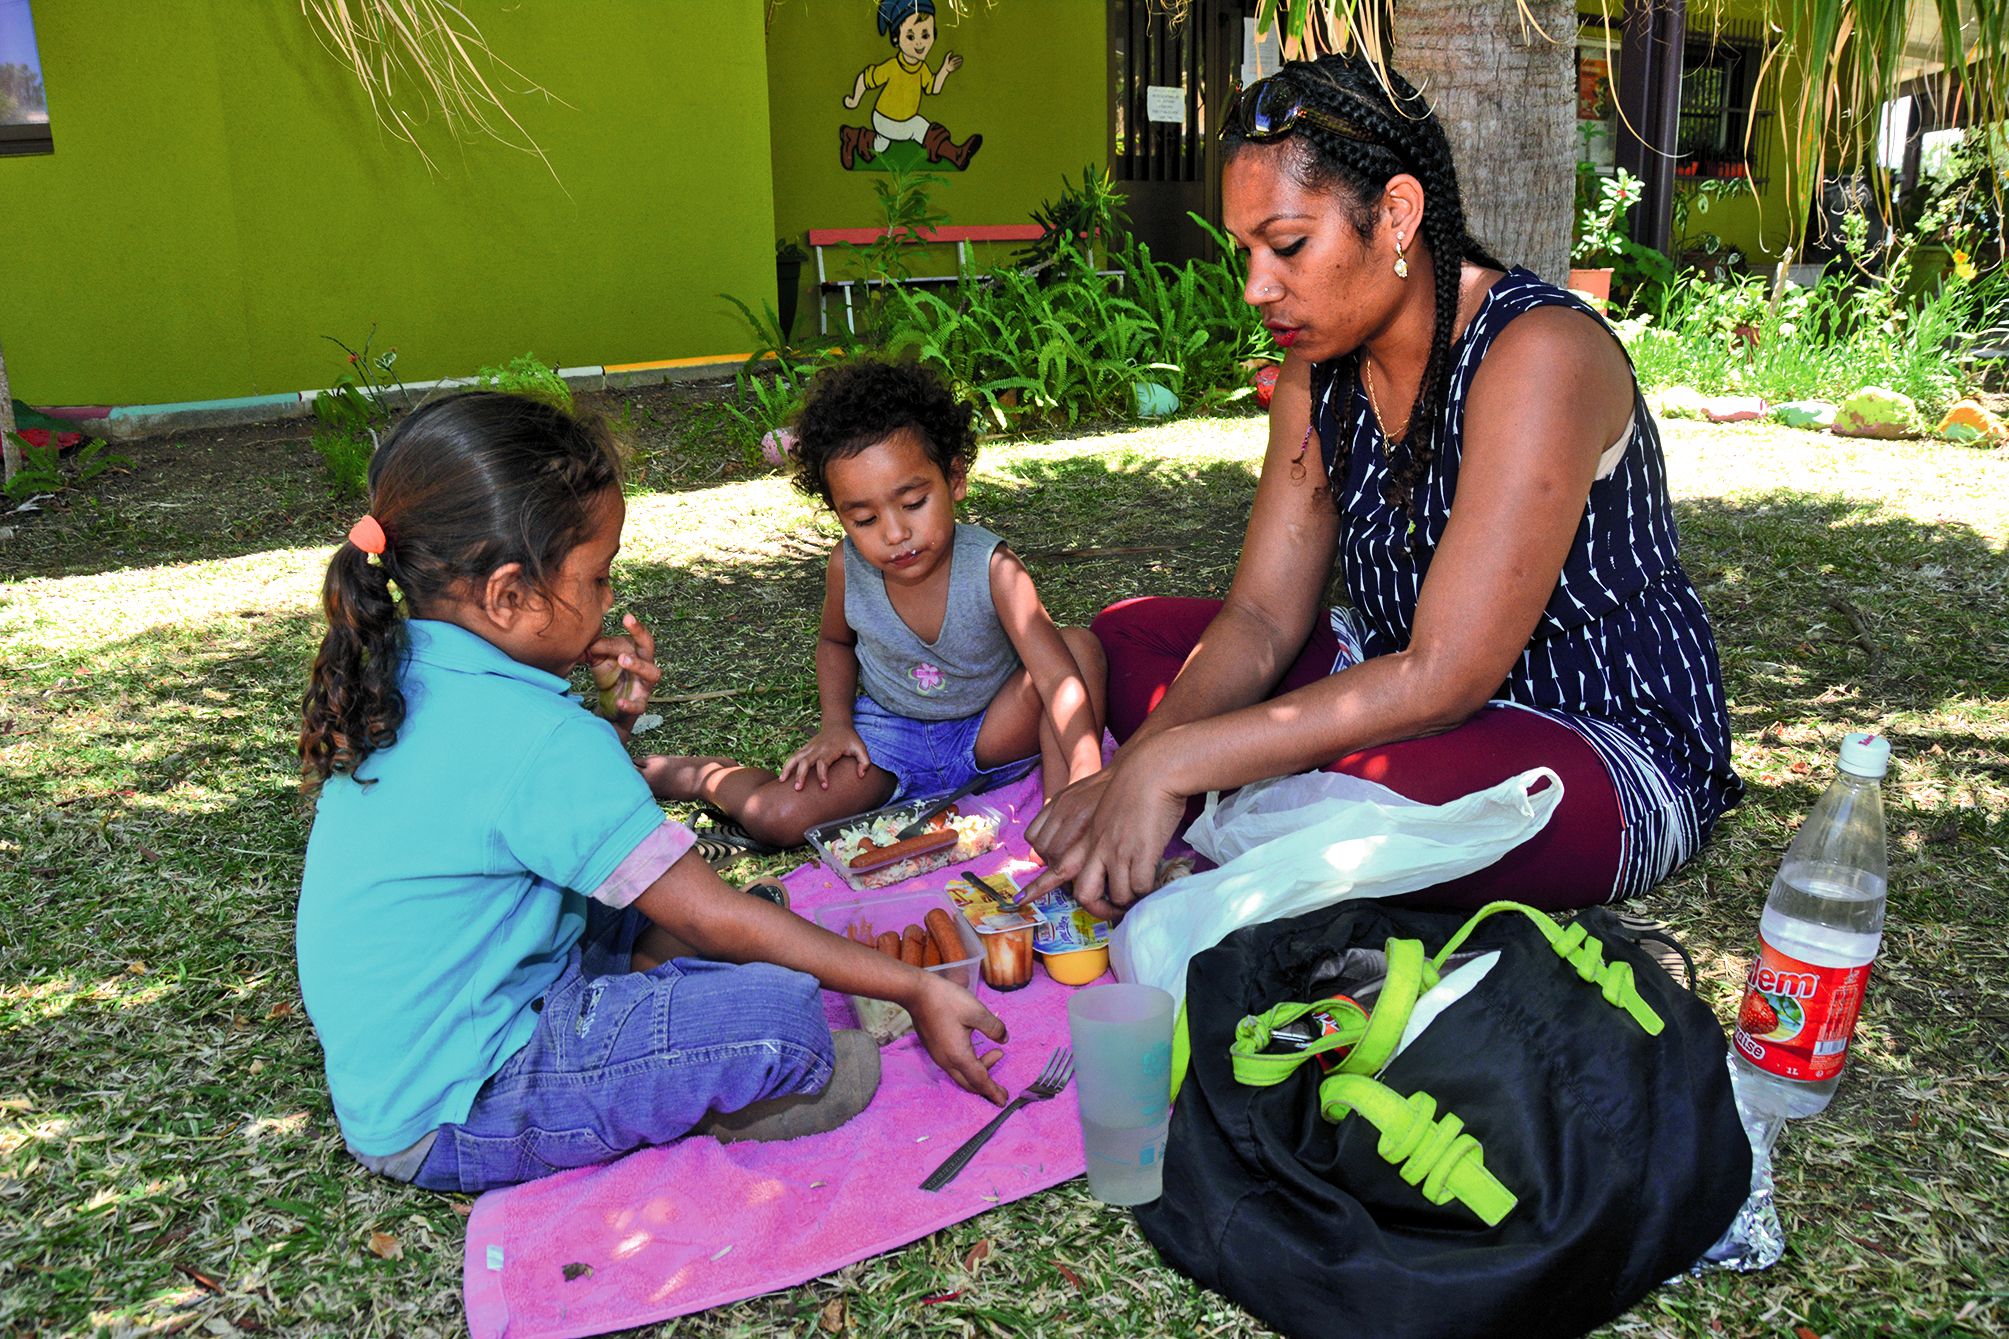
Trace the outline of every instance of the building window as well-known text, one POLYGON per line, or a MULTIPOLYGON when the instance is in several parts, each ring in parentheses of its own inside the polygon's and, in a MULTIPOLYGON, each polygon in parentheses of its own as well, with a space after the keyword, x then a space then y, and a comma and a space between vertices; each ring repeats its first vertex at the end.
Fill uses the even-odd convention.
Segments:
POLYGON ((1692 34, 1684 49, 1677 142, 1677 176, 1764 181, 1771 146, 1762 122, 1771 115, 1769 110, 1752 111, 1752 95, 1763 58, 1762 38, 1756 22, 1723 21, 1712 34, 1692 34))
POLYGON ((41 68, 28 0, 0 0, 0 156, 52 152, 53 146, 41 68))

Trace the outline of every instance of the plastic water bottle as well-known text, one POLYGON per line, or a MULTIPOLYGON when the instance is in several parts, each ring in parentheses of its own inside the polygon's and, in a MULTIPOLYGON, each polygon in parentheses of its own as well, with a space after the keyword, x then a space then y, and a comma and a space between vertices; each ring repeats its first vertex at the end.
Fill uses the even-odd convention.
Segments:
POLYGON ((1759 949, 1739 1012, 1734 1047, 1739 1102, 1750 1111, 1795 1118, 1816 1114, 1828 1105, 1839 1081, 1883 928, 1887 885, 1887 853, 1880 790, 1890 753, 1888 740, 1873 734, 1851 733, 1841 745, 1838 773, 1796 836, 1773 883, 1761 918, 1759 949))

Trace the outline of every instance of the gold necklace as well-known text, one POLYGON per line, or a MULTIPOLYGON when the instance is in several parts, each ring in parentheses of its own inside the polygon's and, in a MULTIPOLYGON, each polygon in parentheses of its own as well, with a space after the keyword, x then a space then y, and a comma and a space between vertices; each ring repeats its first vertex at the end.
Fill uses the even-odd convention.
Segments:
POLYGON ((1363 353, 1361 361, 1363 380, 1369 398, 1371 410, 1383 436, 1384 454, 1392 453, 1393 435, 1389 433, 1386 421, 1380 408, 1375 392, 1371 366, 1371 358, 1363 353))

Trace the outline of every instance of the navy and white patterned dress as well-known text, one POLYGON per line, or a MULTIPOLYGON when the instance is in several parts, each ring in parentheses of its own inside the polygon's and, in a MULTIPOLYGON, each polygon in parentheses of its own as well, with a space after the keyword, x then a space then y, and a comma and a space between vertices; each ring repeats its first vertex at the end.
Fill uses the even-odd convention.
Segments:
MULTIPOLYGON (((1606 452, 1561 576, 1525 651, 1495 695, 1494 703, 1537 711, 1578 733, 1604 760, 1616 789, 1624 825, 1614 898, 1642 893, 1690 857, 1743 790, 1731 764, 1728 723, 1717 652, 1707 616, 1677 556, 1677 538, 1657 426, 1636 389, 1632 425, 1615 460, 1606 452)), ((1411 555, 1409 515, 1382 497, 1390 471, 1385 441, 1349 358, 1312 368, 1313 418, 1330 478, 1340 431, 1351 440, 1340 509, 1339 558, 1351 608, 1334 610, 1334 633, 1370 658, 1408 646, 1420 587, 1450 515, 1458 483, 1467 392, 1487 349, 1516 316, 1540 306, 1563 306, 1596 315, 1572 295, 1517 267, 1496 284, 1454 347, 1437 457, 1413 490, 1420 552, 1411 555)))

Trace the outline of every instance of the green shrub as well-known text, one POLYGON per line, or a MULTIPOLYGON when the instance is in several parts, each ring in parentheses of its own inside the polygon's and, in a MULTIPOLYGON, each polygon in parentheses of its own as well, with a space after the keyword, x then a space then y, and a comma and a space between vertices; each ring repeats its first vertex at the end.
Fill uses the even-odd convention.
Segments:
POLYGON ((412 397, 395 372, 398 355, 395 346, 380 352, 372 351, 377 328, 374 324, 360 348, 353 348, 334 336, 322 336, 344 352, 349 371, 313 399, 313 413, 320 426, 311 443, 328 467, 331 482, 338 496, 351 497, 366 495, 369 462, 382 429, 388 429, 395 410, 390 396, 394 388, 409 410, 412 397))
POLYGON ((367 470, 378 439, 378 427, 389 427, 390 412, 380 399, 367 394, 355 383, 347 379, 317 395, 311 405, 319 426, 312 440, 313 449, 323 458, 336 494, 346 497, 358 497, 367 494, 367 470))
POLYGON ((1091 165, 1083 167, 1079 188, 1064 178, 1060 194, 1054 201, 1043 201, 1031 214, 1031 221, 1042 228, 1042 235, 1012 257, 1019 268, 1045 272, 1067 259, 1087 262, 1092 269, 1097 245, 1106 249, 1118 246, 1127 234, 1125 198, 1106 169, 1100 171, 1091 165), (1078 246, 1062 250, 1061 239, 1072 239, 1078 246))
POLYGON ((346 497, 361 497, 367 494, 368 467, 375 448, 376 440, 374 431, 366 428, 359 432, 324 427, 313 435, 312 446, 325 462, 333 488, 337 494, 346 497))
MULTIPOLYGON (((728 407, 749 461, 758 460, 760 439, 792 418, 815 374, 857 343, 933 367, 999 431, 1133 416, 1139 382, 1156 382, 1173 392, 1187 411, 1208 411, 1253 395, 1245 365, 1250 359, 1282 357, 1257 312, 1242 300, 1244 270, 1230 239, 1197 215, 1190 216, 1216 240, 1223 259, 1171 266, 1124 233, 1116 195, 1106 178, 1089 169, 1035 216, 1045 229, 1035 247, 994 271, 965 266, 953 287, 923 289, 896 282, 907 274, 904 248, 889 242, 855 250, 862 273, 885 282, 871 288, 857 336, 793 347, 779 329, 775 311, 721 295, 738 310, 758 346, 739 375, 736 403, 728 407), (1109 271, 1098 273, 1097 250, 1109 271)), ((878 185, 885 225, 892 230, 936 224, 923 183, 896 178, 878 185)))
POLYGON ((888 348, 935 367, 1001 430, 1132 415, 1136 383, 1149 380, 1167 386, 1190 412, 1212 409, 1252 394, 1242 365, 1248 358, 1280 356, 1255 310, 1241 300, 1242 271, 1227 240, 1195 216, 1221 242, 1225 260, 1174 265, 1153 259, 1148 245, 1124 238, 1110 256, 1116 279, 1094 273, 1073 237, 1053 236, 1054 262, 1039 272, 1007 269, 981 275, 965 273, 950 293, 897 289, 888 307, 888 348))
POLYGON ((20 451, 19 467, 0 494, 10 500, 18 501, 46 494, 58 494, 73 488, 80 489, 110 469, 131 465, 130 458, 111 451, 108 442, 95 439, 85 442, 66 465, 53 438, 47 445, 37 446, 16 432, 14 439, 20 451))
POLYGON ((1628 348, 1643 386, 1686 385, 1705 392, 1755 394, 1773 403, 1809 398, 1838 400, 1867 385, 1885 386, 1906 396, 1934 417, 1961 394, 1969 375, 1963 363, 2009 291, 2001 269, 1971 280, 1951 276, 1913 303, 1902 296, 1909 272, 1905 255, 1899 253, 1880 278, 1865 282, 1827 274, 1812 288, 1787 287, 1774 303, 1766 280, 1751 277, 1715 284, 1691 272, 1682 283, 1661 288, 1648 308, 1614 324, 1628 348))
POLYGON ((569 413, 575 410, 574 400, 569 387, 557 373, 555 367, 546 364, 534 354, 526 352, 498 366, 484 366, 475 373, 475 384, 481 388, 520 395, 546 403, 569 413))

